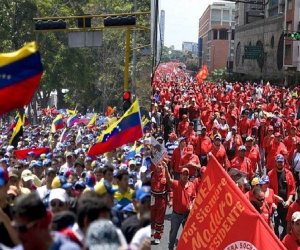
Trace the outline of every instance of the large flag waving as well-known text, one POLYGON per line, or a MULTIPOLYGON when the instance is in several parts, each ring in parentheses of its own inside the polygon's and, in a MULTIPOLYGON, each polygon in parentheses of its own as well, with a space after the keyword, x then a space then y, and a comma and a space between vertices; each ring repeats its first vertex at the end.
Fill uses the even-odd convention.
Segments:
POLYGON ((273 249, 280 250, 285 248, 263 219, 241 191, 218 162, 213 155, 209 157, 208 165, 201 182, 198 193, 186 224, 180 238, 177 249, 205 250, 210 249, 251 249, 255 250, 268 249, 273 249))
POLYGON ((21 108, 26 105, 28 105, 41 80, 43 69, 39 52, 38 53, 37 43, 33 42, 24 46, 24 47, 17 51, 5 54, 0 54, 0 112, 3 113, 10 111, 17 108, 21 108), (9 96, 9 101, 7 99, 9 96))
POLYGON ((106 153, 127 143, 136 141, 136 140, 140 139, 143 135, 141 120, 139 109, 138 100, 136 100, 132 105, 118 121, 113 124, 101 134, 96 144, 91 147, 88 153, 89 156, 106 153))

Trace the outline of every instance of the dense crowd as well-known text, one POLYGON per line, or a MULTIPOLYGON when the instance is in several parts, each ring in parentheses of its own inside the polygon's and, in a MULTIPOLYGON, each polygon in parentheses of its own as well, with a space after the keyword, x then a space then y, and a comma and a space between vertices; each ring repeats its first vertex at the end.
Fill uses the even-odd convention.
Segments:
POLYGON ((184 73, 176 74, 172 64, 169 73, 156 74, 152 86, 153 90, 152 101, 152 135, 160 144, 164 145, 168 153, 168 159, 164 159, 161 163, 153 165, 151 179, 153 201, 151 208, 151 228, 155 243, 159 245, 164 229, 164 218, 167 206, 172 207, 170 232, 166 232, 169 237, 169 250, 174 249, 179 227, 184 225, 199 189, 202 175, 205 171, 210 155, 214 156, 257 210, 272 230, 288 249, 298 249, 300 236, 300 119, 300 88, 294 87, 273 86, 268 82, 228 82, 224 80, 218 83, 193 80, 190 76, 184 73))
POLYGON ((8 124, 2 127, 0 159, 0 249, 22 249, 26 250, 47 249, 125 249, 150 249, 150 147, 150 142, 147 138, 148 134, 136 142, 127 144, 101 155, 88 156, 88 151, 91 144, 95 143, 102 132, 110 126, 106 123, 96 123, 92 127, 80 122, 68 127, 64 124, 64 128, 52 133, 51 126, 52 120, 56 117, 49 114, 41 114, 39 120, 40 124, 35 126, 27 125, 23 127, 23 134, 16 147, 9 145, 8 124))

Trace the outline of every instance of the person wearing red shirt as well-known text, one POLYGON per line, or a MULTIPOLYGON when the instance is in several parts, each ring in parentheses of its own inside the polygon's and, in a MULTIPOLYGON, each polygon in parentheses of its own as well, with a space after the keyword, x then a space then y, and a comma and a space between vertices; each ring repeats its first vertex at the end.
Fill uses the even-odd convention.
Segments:
POLYGON ((284 148, 280 151, 280 155, 281 153, 284 157, 284 168, 288 169, 289 170, 291 169, 288 159, 288 152, 286 148, 284 148))
POLYGON ((300 139, 296 134, 296 127, 292 126, 294 127, 291 127, 289 135, 286 137, 285 137, 283 142, 287 149, 288 153, 288 160, 290 161, 294 152, 296 148, 296 144, 300 139))
POLYGON ((194 149, 192 145, 188 145, 186 148, 186 150, 185 154, 181 157, 179 165, 179 169, 186 168, 188 168, 189 169, 190 179, 192 179, 196 177, 196 170, 201 168, 200 162, 198 156, 194 154, 193 153, 194 149))
POLYGON ((205 126, 202 126, 201 131, 201 132, 196 139, 196 154, 199 158, 202 167, 203 166, 207 166, 207 155, 211 150, 212 145, 211 140, 207 135, 207 130, 205 126))
POLYGON ((288 212, 286 218, 287 224, 287 228, 285 229, 287 229, 286 233, 288 234, 290 232, 291 228, 292 217, 293 213, 299 211, 300 213, 300 186, 298 186, 296 191, 297 193, 297 200, 290 205, 288 209, 288 212))
POLYGON ((263 169, 261 163, 261 159, 260 154, 258 149, 253 146, 254 138, 250 136, 246 138, 245 146, 246 148, 246 157, 250 159, 252 164, 253 171, 254 173, 257 169, 257 166, 260 174, 261 176, 263 173, 263 169))
POLYGON ((247 180, 251 180, 254 176, 254 174, 251 161, 249 158, 245 157, 246 151, 246 147, 243 145, 239 147, 238 155, 232 160, 231 159, 231 164, 230 168, 235 168, 245 173, 247 173, 247 180))
POLYGON ((218 125, 214 124, 212 127, 212 130, 208 133, 208 137, 212 140, 210 141, 213 141, 215 136, 217 135, 221 137, 221 135, 218 130, 218 125))
POLYGON ((251 189, 249 191, 245 193, 246 198, 250 201, 253 199, 253 190, 254 188, 259 186, 259 183, 260 181, 258 177, 254 177, 251 181, 251 189))
POLYGON ((285 117, 288 118, 288 117, 291 119, 287 119, 286 130, 289 135, 290 133, 290 131, 292 127, 295 127, 296 128, 298 124, 298 120, 296 118, 294 113, 290 113, 292 114, 288 114, 290 115, 285 117))
POLYGON ((273 189, 275 194, 279 200, 277 207, 278 216, 274 217, 275 226, 274 227, 276 235, 282 240, 286 233, 287 222, 286 219, 288 208, 292 201, 295 194, 295 182, 292 172, 284 168, 284 158, 280 153, 276 157, 276 167, 271 170, 268 174, 270 181, 270 185, 269 187, 273 189), (281 236, 279 234, 279 227, 280 223, 283 228, 281 236))
POLYGON ((199 123, 200 113, 200 108, 196 103, 196 102, 195 98, 192 98, 192 102, 188 109, 188 117, 191 122, 195 122, 194 123, 195 128, 194 126, 195 133, 197 131, 197 127, 199 123))
POLYGON ((263 175, 260 180, 259 183, 259 184, 264 192, 265 192, 265 198, 268 205, 272 211, 272 212, 277 209, 276 201, 276 197, 273 189, 269 188, 269 185, 270 181, 268 176, 267 175, 263 175))
POLYGON ((163 233, 164 227, 164 219, 167 205, 171 203, 167 201, 172 199, 172 193, 171 193, 166 180, 165 171, 162 163, 158 163, 155 171, 151 172, 151 208, 150 206, 151 212, 151 228, 154 232, 154 238, 155 244, 159 244, 163 233), (169 195, 169 200, 168 198, 169 195))
POLYGON ((187 146, 188 145, 194 145, 196 137, 197 136, 195 131, 194 130, 194 124, 195 123, 191 122, 190 121, 188 129, 184 135, 184 136, 186 139, 187 146))
POLYGON ((234 104, 232 102, 229 106, 228 110, 225 114, 225 117, 227 121, 227 123, 230 129, 234 126, 236 125, 237 121, 238 114, 237 112, 234 108, 234 104))
POLYGON ((226 117, 222 115, 220 118, 220 122, 218 127, 222 140, 223 143, 225 139, 229 130, 229 127, 226 121, 226 117))
POLYGON ((183 137, 182 137, 178 140, 180 140, 179 145, 178 147, 174 149, 170 162, 170 174, 172 174, 173 175, 175 180, 179 180, 180 178, 180 170, 179 166, 181 157, 184 155, 184 150, 186 146, 186 139, 183 137))
POLYGON ((286 149, 285 145, 281 142, 280 142, 282 135, 279 133, 278 132, 273 135, 270 136, 267 142, 267 152, 268 152, 266 160, 266 167, 268 171, 273 170, 271 169, 275 168, 275 164, 274 164, 276 156, 279 154, 282 149, 286 149))
POLYGON ((182 223, 183 228, 193 204, 196 194, 195 188, 193 183, 188 180, 189 176, 189 168, 182 168, 181 171, 180 180, 172 180, 168 171, 168 166, 164 161, 164 165, 166 170, 166 177, 168 185, 172 188, 173 194, 173 202, 172 200, 173 211, 171 217, 171 227, 169 237, 169 250, 173 249, 176 239, 179 228, 182 223))
POLYGON ((225 138, 224 147, 225 147, 227 156, 230 161, 237 155, 238 149, 243 144, 241 136, 237 134, 237 128, 238 127, 234 126, 232 127, 232 131, 228 133, 227 137, 225 138))
POLYGON ((294 212, 291 219, 291 229, 289 233, 283 238, 282 242, 284 246, 285 246, 287 250, 300 250, 300 246, 299 242, 300 238, 300 212, 298 211, 296 212, 294 212))
POLYGON ((180 136, 184 136, 189 127, 189 123, 188 118, 186 114, 185 114, 181 116, 183 117, 182 118, 183 120, 178 123, 177 130, 177 134, 180 136))
POLYGON ((202 112, 201 113, 201 121, 202 125, 207 124, 205 123, 209 122, 210 118, 212 115, 212 109, 211 107, 206 110, 202 112))
POLYGON ((217 160, 226 171, 228 167, 229 166, 227 166, 229 162, 227 157, 225 148, 224 147, 221 143, 221 137, 219 135, 215 135, 214 140, 213 142, 211 151, 212 155, 214 155, 217 160))
POLYGON ((200 171, 199 172, 199 176, 193 180, 193 183, 195 187, 196 195, 198 194, 199 189, 202 179, 203 175, 206 170, 206 167, 201 167, 200 171))
POLYGON ((243 112, 242 117, 239 122, 238 125, 239 134, 241 135, 243 143, 245 143, 246 138, 250 135, 251 135, 251 131, 250 122, 248 118, 248 112, 244 111, 244 114, 243 112))

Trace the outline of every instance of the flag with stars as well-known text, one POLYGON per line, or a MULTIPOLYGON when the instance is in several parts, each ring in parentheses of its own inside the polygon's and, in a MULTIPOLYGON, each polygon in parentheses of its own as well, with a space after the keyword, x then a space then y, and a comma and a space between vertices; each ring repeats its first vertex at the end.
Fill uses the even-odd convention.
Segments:
POLYGON ((121 118, 102 133, 96 143, 92 145, 88 153, 89 156, 92 156, 105 153, 115 149, 123 145, 128 143, 133 142, 143 137, 143 133, 141 119, 138 102, 137 99, 121 118))
POLYGON ((17 108, 21 108, 29 104, 40 82, 43 73, 43 69, 40 56, 36 42, 31 42, 19 50, 11 53, 0 54, 0 112, 5 113, 17 108))

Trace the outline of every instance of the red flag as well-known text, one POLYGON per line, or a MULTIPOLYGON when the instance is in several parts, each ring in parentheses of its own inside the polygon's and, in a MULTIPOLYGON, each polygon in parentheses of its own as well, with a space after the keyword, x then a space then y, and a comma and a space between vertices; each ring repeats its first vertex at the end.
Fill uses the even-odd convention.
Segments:
POLYGON ((35 155, 40 155, 44 153, 46 154, 50 152, 50 149, 48 148, 40 148, 32 149, 28 148, 30 149, 16 150, 15 149, 14 153, 17 158, 18 159, 23 160, 21 159, 25 159, 27 158, 27 154, 30 152, 34 152, 35 155))
POLYGON ((280 250, 285 248, 260 215, 218 162, 214 156, 210 156, 208 164, 199 188, 198 194, 196 198, 188 219, 186 223, 178 244, 177 249, 205 250, 210 249, 273 249, 280 250))
POLYGON ((114 109, 110 106, 108 106, 105 114, 106 117, 112 115, 114 113, 114 109))

